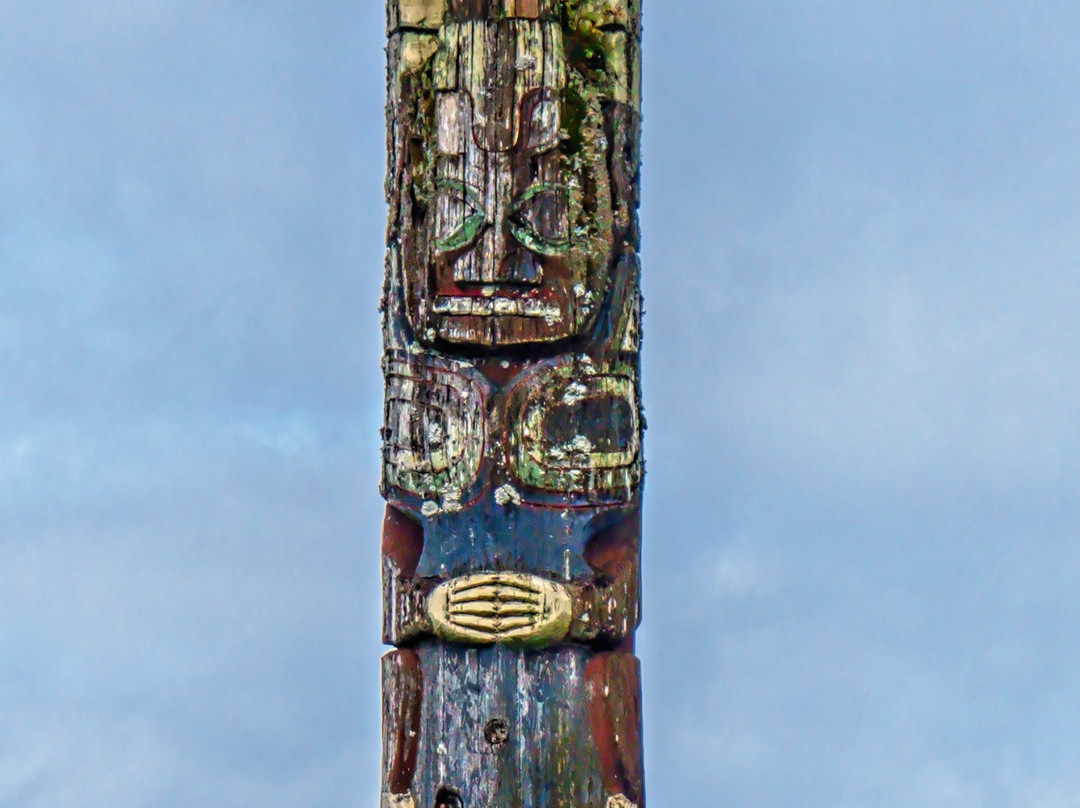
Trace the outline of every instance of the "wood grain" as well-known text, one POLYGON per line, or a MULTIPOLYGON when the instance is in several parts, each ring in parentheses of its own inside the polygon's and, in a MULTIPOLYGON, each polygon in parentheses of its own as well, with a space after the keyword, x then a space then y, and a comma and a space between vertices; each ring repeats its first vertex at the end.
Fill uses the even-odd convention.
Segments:
POLYGON ((387 198, 389 205, 382 311, 385 393, 381 489, 388 502, 383 528, 383 640, 397 648, 384 658, 384 808, 644 808, 639 665, 632 648, 640 616, 640 558, 644 420, 641 409, 639 252, 640 4, 637 0, 388 0, 387 198))

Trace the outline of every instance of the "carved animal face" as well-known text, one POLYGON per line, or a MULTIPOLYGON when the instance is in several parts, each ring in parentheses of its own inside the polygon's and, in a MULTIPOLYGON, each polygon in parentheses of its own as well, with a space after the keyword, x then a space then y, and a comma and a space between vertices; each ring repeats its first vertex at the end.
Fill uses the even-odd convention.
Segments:
POLYGON ((562 28, 556 23, 530 19, 450 21, 440 29, 438 49, 432 60, 432 98, 426 107, 427 156, 413 161, 412 172, 404 178, 414 201, 411 224, 402 232, 407 312, 419 339, 429 345, 438 341, 475 347, 508 346, 556 342, 579 335, 595 316, 607 288, 613 247, 611 194, 603 110, 599 98, 583 99, 567 74, 562 28))

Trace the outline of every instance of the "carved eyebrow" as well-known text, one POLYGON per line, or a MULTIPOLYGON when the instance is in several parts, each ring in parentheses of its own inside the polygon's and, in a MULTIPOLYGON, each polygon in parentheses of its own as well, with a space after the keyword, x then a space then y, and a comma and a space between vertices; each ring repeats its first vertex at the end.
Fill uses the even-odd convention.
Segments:
POLYGON ((520 195, 512 204, 511 209, 512 217, 508 224, 512 234, 522 245, 539 254, 551 256, 561 255, 569 249, 570 243, 568 238, 556 240, 549 239, 538 233, 532 223, 520 219, 516 216, 528 202, 536 197, 549 192, 565 192, 568 188, 564 184, 545 182, 533 185, 520 195))
POLYGON ((545 182, 535 184, 522 193, 513 203, 513 209, 515 212, 525 205, 529 201, 535 197, 544 193, 551 192, 566 191, 567 187, 565 184, 545 182))
POLYGON ((458 192, 466 203, 475 211, 465 218, 457 228, 447 237, 434 239, 434 244, 437 250, 447 252, 460 249, 465 247, 475 240, 485 222, 486 216, 480 191, 474 187, 460 180, 441 178, 436 180, 436 187, 445 190, 458 192))
POLYGON ((445 190, 458 191, 461 195, 464 201, 478 211, 483 210, 483 198, 480 190, 469 184, 461 180, 446 178, 440 178, 436 180, 436 188, 440 188, 445 190))

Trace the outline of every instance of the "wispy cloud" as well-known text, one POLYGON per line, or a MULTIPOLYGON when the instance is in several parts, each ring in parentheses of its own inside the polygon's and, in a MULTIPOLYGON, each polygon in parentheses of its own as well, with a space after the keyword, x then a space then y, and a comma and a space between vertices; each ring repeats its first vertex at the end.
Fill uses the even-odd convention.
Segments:
MULTIPOLYGON (((646 9, 646 394, 649 413, 644 658, 650 796, 655 804, 1061 808, 1075 804, 1078 592, 1078 283, 1077 13, 1061 4, 706 3, 677 0, 646 9)), ((359 805, 376 799, 378 755, 377 427, 380 416, 377 317, 382 247, 382 4, 0 1, 0 444, 0 802, 18 808, 359 805)))

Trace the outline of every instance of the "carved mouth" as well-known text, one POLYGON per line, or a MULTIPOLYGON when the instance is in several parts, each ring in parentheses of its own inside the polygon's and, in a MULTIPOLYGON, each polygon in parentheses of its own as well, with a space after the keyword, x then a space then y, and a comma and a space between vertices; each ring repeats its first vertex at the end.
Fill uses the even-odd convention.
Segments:
POLYGON ((432 593, 428 602, 428 612, 438 636, 451 641, 475 645, 504 644, 526 648, 537 648, 557 643, 567 634, 572 618, 573 603, 570 591, 562 584, 526 573, 500 572, 485 572, 455 578, 440 585, 432 593))
POLYGON ((525 298, 461 296, 440 296, 434 302, 433 309, 436 314, 455 316, 516 316, 545 319, 550 321, 561 319, 561 308, 557 303, 541 300, 525 298))

